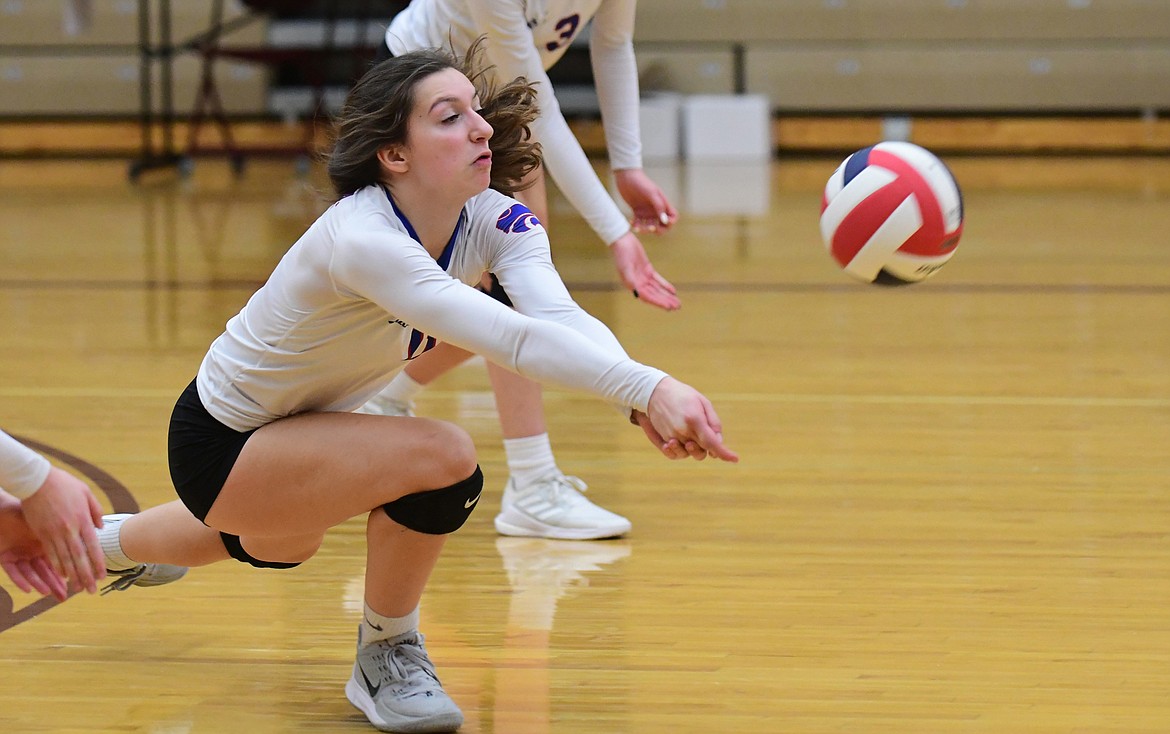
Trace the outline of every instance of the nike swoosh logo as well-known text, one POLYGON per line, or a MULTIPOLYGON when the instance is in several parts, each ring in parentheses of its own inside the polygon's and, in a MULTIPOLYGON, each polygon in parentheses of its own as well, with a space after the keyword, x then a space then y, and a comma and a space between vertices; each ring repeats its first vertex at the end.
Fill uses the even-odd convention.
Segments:
POLYGON ((480 497, 481 493, 476 495, 473 499, 467 500, 464 507, 468 509, 473 507, 478 501, 480 497))
POLYGON ((375 624, 368 619, 368 617, 365 617, 364 620, 370 627, 378 631, 383 631, 383 628, 375 624))
POLYGON ((359 661, 357 668, 358 667, 364 681, 371 697, 375 697, 380 689, 381 685, 376 685, 370 681, 359 661))

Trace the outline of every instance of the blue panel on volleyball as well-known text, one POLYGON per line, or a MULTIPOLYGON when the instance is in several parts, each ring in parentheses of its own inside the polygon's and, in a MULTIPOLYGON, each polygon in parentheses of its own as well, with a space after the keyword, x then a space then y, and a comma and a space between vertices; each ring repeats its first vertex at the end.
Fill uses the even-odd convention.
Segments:
POLYGON ((843 184, 846 185, 868 165, 868 158, 873 146, 862 149, 850 156, 843 173, 843 184))

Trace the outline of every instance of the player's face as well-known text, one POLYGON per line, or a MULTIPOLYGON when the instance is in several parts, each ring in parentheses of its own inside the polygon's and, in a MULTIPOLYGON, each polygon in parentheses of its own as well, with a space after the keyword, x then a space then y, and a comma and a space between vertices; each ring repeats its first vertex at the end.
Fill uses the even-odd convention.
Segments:
POLYGON ((469 197, 485 190, 490 183, 491 157, 488 141, 494 131, 478 111, 480 103, 474 87, 462 73, 454 69, 445 69, 421 80, 415 90, 415 104, 407 127, 407 141, 402 152, 409 160, 409 172, 428 189, 469 197))

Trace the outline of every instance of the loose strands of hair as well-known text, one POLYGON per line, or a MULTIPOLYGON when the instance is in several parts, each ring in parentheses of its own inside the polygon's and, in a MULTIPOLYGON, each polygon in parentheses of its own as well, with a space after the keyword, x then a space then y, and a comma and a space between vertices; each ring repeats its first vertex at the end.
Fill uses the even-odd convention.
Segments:
POLYGON ((479 67, 484 40, 481 36, 461 58, 443 49, 425 49, 396 56, 373 67, 362 76, 347 96, 335 122, 335 140, 327 161, 328 175, 339 197, 345 197, 364 187, 378 183, 383 173, 376 155, 381 148, 405 142, 409 117, 414 105, 414 89, 423 78, 448 68, 454 68, 467 76, 475 87, 481 101, 481 114, 494 130, 488 145, 492 152, 491 188, 510 195, 531 185, 523 182, 526 176, 542 164, 540 145, 531 139, 531 125, 538 115, 534 88, 522 77, 498 86, 489 77, 490 68, 479 67))

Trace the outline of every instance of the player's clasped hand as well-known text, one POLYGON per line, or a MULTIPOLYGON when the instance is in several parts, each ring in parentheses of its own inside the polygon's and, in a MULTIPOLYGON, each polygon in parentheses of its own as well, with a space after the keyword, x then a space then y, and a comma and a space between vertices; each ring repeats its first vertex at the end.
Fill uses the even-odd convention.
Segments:
POLYGON ((692 387, 668 377, 661 380, 650 397, 647 414, 634 410, 633 419, 666 457, 673 459, 693 458, 701 461, 709 456, 731 462, 738 462, 739 456, 723 443, 722 425, 710 401, 692 387))

